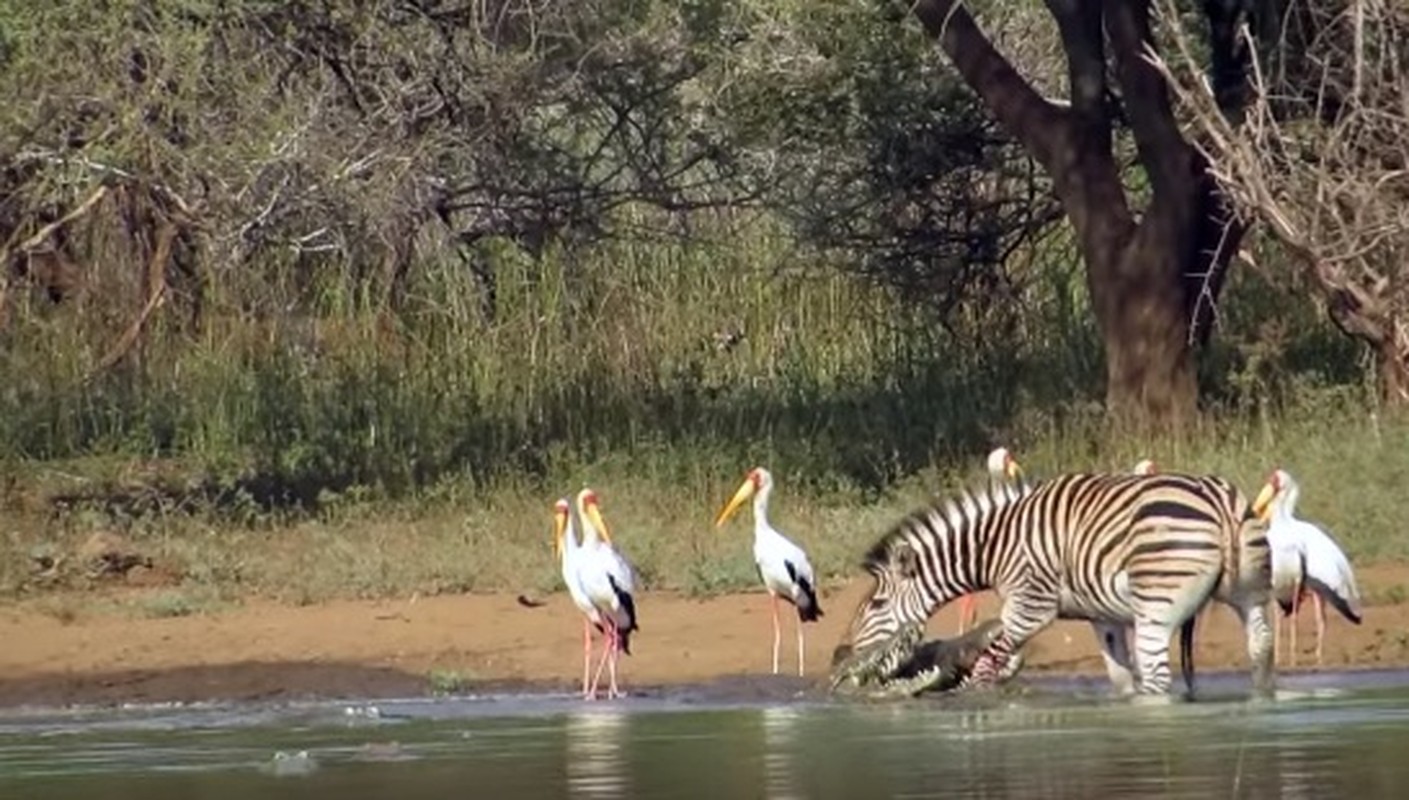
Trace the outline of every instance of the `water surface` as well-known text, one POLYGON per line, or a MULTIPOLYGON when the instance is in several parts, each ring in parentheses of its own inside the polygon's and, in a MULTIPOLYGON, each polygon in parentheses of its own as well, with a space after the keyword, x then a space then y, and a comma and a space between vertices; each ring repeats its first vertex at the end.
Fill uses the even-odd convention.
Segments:
POLYGON ((23 713, 0 716, 0 798, 222 799, 227 798, 573 798, 1133 797, 1148 798, 1401 797, 1409 778, 1409 675, 1396 680, 1322 676, 1304 678, 1273 702, 1251 703, 1236 688, 1197 702, 1145 707, 1106 699, 1081 686, 980 701, 869 704, 811 701, 700 704, 663 698, 592 704, 556 697, 400 701, 369 706, 317 703, 287 706, 149 708, 115 711, 23 713))

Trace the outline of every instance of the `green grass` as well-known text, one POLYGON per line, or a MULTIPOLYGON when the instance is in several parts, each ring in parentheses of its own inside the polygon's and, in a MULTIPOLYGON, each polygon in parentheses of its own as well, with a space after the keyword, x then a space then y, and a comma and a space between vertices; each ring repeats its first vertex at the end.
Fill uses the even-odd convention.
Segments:
MULTIPOLYGON (((160 594, 137 610, 149 616, 175 616, 211 608, 210 598, 252 593, 298 604, 338 597, 374 597, 503 590, 538 595, 560 589, 550 541, 551 500, 589 483, 599 492, 608 522, 648 587, 700 594, 756 588, 748 513, 717 530, 711 520, 753 462, 700 468, 691 479, 676 479, 665 463, 690 458, 686 451, 669 451, 575 467, 542 482, 479 488, 461 484, 440 485, 416 499, 331 502, 318 517, 284 525, 212 525, 198 516, 180 514, 134 521, 129 532, 136 546, 186 576, 182 588, 160 594)), ((1397 499, 1409 473, 1409 422, 1378 423, 1350 409, 1333 406, 1267 424, 1225 423, 1190 442, 1137 446, 1059 432, 1018 453, 1029 476, 1050 475, 1059 470, 1128 468, 1140 455, 1152 455, 1164 469, 1205 470, 1227 475, 1252 494, 1274 464, 1291 470, 1304 487, 1299 515, 1326 525, 1356 562, 1409 557, 1397 499)), ((966 464, 922 469, 879 492, 853 487, 814 488, 788 461, 768 461, 778 481, 772 512, 775 524, 806 546, 825 584, 834 585, 856 574, 857 555, 901 514, 933 495, 981 478, 983 453, 976 450, 966 464)), ((57 526, 66 542, 82 542, 84 523, 57 526)))
POLYGON ((472 681, 472 677, 458 671, 437 668, 430 672, 427 679, 430 692, 436 696, 443 696, 459 694, 466 690, 472 681))
POLYGON ((138 613, 172 617, 251 593, 303 604, 331 598, 500 590, 541 594, 559 585, 548 534, 552 500, 591 483, 647 586, 703 594, 755 586, 746 518, 716 531, 711 518, 751 466, 763 463, 776 473, 775 522, 807 547, 826 582, 846 578, 863 548, 908 508, 980 475, 984 453, 1000 442, 1013 448, 1031 476, 1087 468, 1125 469, 1147 454, 1165 469, 1211 470, 1230 476, 1252 493, 1274 464, 1288 468, 1303 482, 1303 515, 1326 523, 1356 559, 1409 556, 1397 499, 1409 468, 1409 421, 1375 408, 1355 348, 1325 325, 1306 298, 1275 292, 1239 272, 1225 294, 1218 347, 1204 361, 1210 410, 1205 428, 1177 441, 1137 441, 1106 430, 1100 417, 1101 359, 1077 270, 1030 264, 1014 309, 986 309, 947 333, 920 305, 813 262, 767 221, 729 228, 730 236, 672 244, 618 244, 529 264, 507 252, 497 257, 498 305, 486 317, 481 288, 457 265, 422 265, 407 309, 387 323, 360 301, 353 282, 326 276, 287 314, 244 315, 237 285, 213 286, 204 330, 194 334, 163 316, 135 358, 88 381, 91 365, 129 319, 97 295, 57 308, 29 299, 12 321, 0 384, 0 590, 10 595, 83 584, 75 575, 36 577, 34 553, 68 554, 96 529, 120 531, 182 582, 138 613), (718 346, 717 333, 743 333, 731 346, 718 346), (982 333, 1007 319, 1003 337, 982 333))

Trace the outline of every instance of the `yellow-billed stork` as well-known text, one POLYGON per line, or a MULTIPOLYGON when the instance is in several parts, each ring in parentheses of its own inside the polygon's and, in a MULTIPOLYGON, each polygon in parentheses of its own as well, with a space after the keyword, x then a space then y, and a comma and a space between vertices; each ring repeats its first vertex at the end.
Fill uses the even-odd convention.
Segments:
POLYGON ((585 698, 590 698, 589 687, 593 627, 605 634, 605 628, 601 614, 584 589, 580 575, 582 551, 572 519, 574 515, 568 498, 559 498, 554 507, 555 547, 560 563, 561 574, 573 603, 583 615, 583 666, 582 693, 585 698))
MULTIPOLYGON (((1362 621, 1359 605, 1359 592, 1349 560, 1332 538, 1318 525, 1294 517, 1295 505, 1299 497, 1299 485, 1286 470, 1278 468, 1271 473, 1253 503, 1253 512, 1270 522, 1267 536, 1272 554, 1272 578, 1274 595, 1291 627, 1291 661, 1295 665, 1297 620, 1303 598, 1310 593, 1317 618, 1317 662, 1322 664, 1324 634, 1326 622, 1325 603, 1329 602, 1348 620, 1357 625, 1362 621)), ((1280 650, 1281 620, 1277 624, 1274 650, 1280 650)))
POLYGON ((774 483, 770 472, 761 466, 750 471, 732 498, 716 517, 716 527, 723 526, 746 501, 753 498, 754 534, 754 559, 762 580, 770 596, 774 633, 772 657, 773 674, 778 674, 781 636, 778 600, 780 595, 794 605, 798 613, 797 632, 798 675, 804 675, 805 643, 803 623, 817 620, 824 615, 817 599, 815 574, 805 552, 771 525, 767 518, 768 503, 774 483))
MULTIPOLYGON (((1008 449, 1000 446, 989 452, 986 461, 987 471, 991 481, 998 483, 1015 483, 1023 477, 1021 467, 1008 449)), ((962 634, 975 624, 977 615, 976 600, 976 593, 970 593, 959 598, 959 633, 962 634)))
POLYGON ((591 488, 583 488, 576 497, 576 511, 583 528, 583 540, 579 550, 580 555, 578 575, 585 595, 597 610, 605 629, 607 645, 588 691, 589 698, 594 697, 604 665, 608 668, 610 679, 608 698, 624 696, 617 685, 617 661, 620 653, 630 654, 630 634, 639 629, 634 593, 636 580, 634 568, 611 540, 610 531, 601 513, 599 499, 591 488))

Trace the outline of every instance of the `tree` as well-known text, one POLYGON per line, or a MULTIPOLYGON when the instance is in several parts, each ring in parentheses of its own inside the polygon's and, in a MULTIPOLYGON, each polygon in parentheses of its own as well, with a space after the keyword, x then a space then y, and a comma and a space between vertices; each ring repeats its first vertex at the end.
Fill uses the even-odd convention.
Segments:
MULTIPOLYGON (((1158 61, 1202 136, 1215 173, 1248 221, 1261 221, 1286 253, 1291 269, 1269 270, 1271 278, 1282 283, 1302 277, 1321 295, 1330 319, 1343 332, 1366 343, 1376 355, 1383 399, 1396 406, 1409 403, 1409 186, 1409 12, 1402 4, 1353 2, 1301 3, 1291 0, 1263 0, 1260 11, 1279 41, 1293 36, 1299 47, 1261 53, 1253 73, 1251 105, 1241 119, 1231 121, 1218 112, 1214 93, 1190 76, 1194 45, 1178 36, 1173 66, 1158 61)), ((1245 50, 1254 52, 1252 33, 1244 33, 1245 50)))
MULTIPOLYGON (((1206 159, 1180 132, 1164 77, 1143 55, 1153 42, 1149 2, 1126 0, 1048 0, 1045 5, 1057 24, 1066 59, 1070 101, 1044 98, 992 44, 963 5, 952 0, 915 0, 911 9, 930 36, 936 39, 962 78, 1009 133, 1017 138, 1046 172, 1073 227, 1085 263, 1089 293, 1103 339, 1107 376, 1107 413, 1126 422, 1178 425, 1191 418, 1198 406, 1195 349, 1207 340, 1217 297, 1243 230, 1207 169, 1206 159), (1138 192, 1125 185, 1115 145, 1117 123, 1128 124, 1150 191, 1142 209, 1134 207, 1138 192)), ((1239 56, 1232 33, 1241 2, 1209 0, 1202 5, 1208 22, 1213 80, 1229 111, 1236 111, 1245 60, 1239 56)))
POLYGON ((909 13, 898 6, 864 0, 860 2, 773 4, 749 23, 749 32, 720 79, 720 117, 726 119, 749 167, 746 175, 773 213, 790 224, 800 244, 837 258, 820 260, 891 288, 927 312, 952 337, 967 344, 1004 340, 1022 312, 1021 304, 1000 301, 1023 294, 1023 276, 1014 267, 1014 253, 1034 250, 1045 236, 1059 230, 1062 215, 1048 181, 1015 139, 1002 130, 978 99, 933 50, 923 32, 905 30, 897 37, 895 24, 909 13))

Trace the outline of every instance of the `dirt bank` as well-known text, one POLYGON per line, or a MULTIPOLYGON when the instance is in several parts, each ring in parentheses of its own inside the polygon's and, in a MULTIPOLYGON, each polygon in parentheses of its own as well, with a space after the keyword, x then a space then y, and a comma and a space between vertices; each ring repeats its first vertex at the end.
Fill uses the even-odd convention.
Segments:
MULTIPOLYGON (((564 593, 544 597, 542 606, 526 607, 513 594, 452 596, 384 601, 343 601, 300 607, 250 601, 223 612, 162 618, 101 611, 97 602, 11 604, 0 611, 0 706, 313 697, 376 697, 417 695, 447 689, 575 686, 581 671, 581 621, 564 593), (55 607, 78 610, 55 614, 55 607)), ((633 641, 634 656, 623 658, 623 685, 691 682, 770 670, 771 625, 766 595, 745 593, 698 600, 671 593, 649 593, 639 601, 642 629, 633 641)), ((1401 596, 1409 581, 1409 565, 1381 564, 1357 568, 1363 592, 1371 600, 1362 625, 1354 626, 1334 615, 1329 622, 1325 656, 1326 667, 1379 667, 1409 664, 1409 604, 1401 596)), ((1100 660, 1087 625, 1061 621, 1038 636, 1029 649, 1029 670, 1100 673, 1100 660)), ((824 619, 807 629, 807 674, 819 679, 866 583, 859 580, 823 596, 824 619)), ((1199 624, 1198 663, 1201 669, 1246 668, 1242 637, 1232 612, 1219 606, 1199 624)), ((1302 622, 1302 666, 1313 665, 1314 625, 1308 613, 1302 622)), ((938 614, 930 627, 936 635, 949 635, 957 628, 956 605, 938 614)), ((783 660, 785 669, 796 669, 791 617, 785 617, 783 660)), ((997 611, 991 594, 980 605, 981 617, 997 611)))

